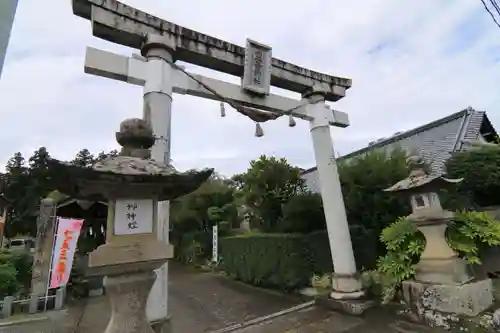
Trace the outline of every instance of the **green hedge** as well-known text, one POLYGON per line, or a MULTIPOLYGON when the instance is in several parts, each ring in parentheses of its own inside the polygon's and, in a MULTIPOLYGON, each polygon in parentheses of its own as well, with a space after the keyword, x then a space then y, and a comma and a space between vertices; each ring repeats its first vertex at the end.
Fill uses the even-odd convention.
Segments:
POLYGON ((291 289, 307 285, 311 277, 309 273, 311 269, 304 237, 297 234, 250 234, 224 238, 220 240, 220 253, 222 258, 221 267, 228 274, 244 282, 259 286, 283 289, 291 289))
MULTIPOLYGON (((220 240, 221 269, 237 279, 255 285, 283 289, 291 289, 298 288, 308 285, 313 274, 324 274, 333 272, 330 249, 326 230, 305 235, 297 234, 250 234, 224 238, 220 240)), ((378 235, 364 230, 350 230, 358 269, 367 269, 375 266, 377 255, 376 247, 378 235)))

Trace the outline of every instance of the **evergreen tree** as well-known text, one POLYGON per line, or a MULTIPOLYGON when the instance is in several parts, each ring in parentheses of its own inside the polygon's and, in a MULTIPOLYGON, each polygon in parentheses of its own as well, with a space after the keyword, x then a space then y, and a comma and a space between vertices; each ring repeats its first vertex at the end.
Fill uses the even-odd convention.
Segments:
POLYGON ((31 182, 29 172, 24 158, 20 152, 17 152, 9 159, 6 165, 6 173, 4 176, 4 181, 2 193, 12 204, 8 210, 5 231, 6 237, 12 237, 21 234, 33 234, 33 225, 28 221, 26 224, 26 219, 30 220, 34 209, 33 202, 35 194, 30 191, 31 182))
POLYGON ((71 163, 81 167, 90 167, 95 161, 94 157, 90 152, 88 149, 82 149, 76 154, 75 158, 71 163))

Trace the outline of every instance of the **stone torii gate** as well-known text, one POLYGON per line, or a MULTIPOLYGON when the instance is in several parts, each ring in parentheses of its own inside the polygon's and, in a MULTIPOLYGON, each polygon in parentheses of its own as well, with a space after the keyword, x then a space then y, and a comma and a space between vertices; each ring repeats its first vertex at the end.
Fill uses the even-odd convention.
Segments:
MULTIPOLYGON (((85 68, 87 73, 123 81, 144 87, 144 118, 151 122, 157 141, 152 150, 152 157, 167 164, 170 159, 171 104, 173 92, 218 100, 228 100, 238 105, 266 111, 280 115, 288 114, 309 121, 312 141, 317 165, 331 251, 335 272, 332 278, 333 290, 330 297, 337 299, 354 299, 363 295, 361 283, 357 277, 355 263, 329 126, 345 127, 349 125, 347 113, 329 109, 324 100, 336 101, 345 96, 345 92, 351 85, 351 80, 315 72, 271 57, 271 49, 255 42, 247 42, 246 49, 163 20, 114 0, 73 0, 73 13, 91 21, 94 36, 116 43, 141 50, 143 57, 127 57, 91 48, 87 49, 85 68), (176 59, 242 77, 242 86, 192 74, 186 75, 183 70, 172 64, 176 59), (300 101, 269 93, 269 84, 303 94, 300 101), (257 70, 255 60, 258 52, 262 66, 257 70), (212 93, 218 91, 218 96, 212 93)), ((160 323, 156 328, 157 332, 167 332, 167 326, 162 323, 168 321, 168 268, 166 264, 159 273, 148 302, 148 316, 151 321, 160 323)), ((168 242, 169 206, 167 202, 160 204, 158 225, 163 242, 168 242)))

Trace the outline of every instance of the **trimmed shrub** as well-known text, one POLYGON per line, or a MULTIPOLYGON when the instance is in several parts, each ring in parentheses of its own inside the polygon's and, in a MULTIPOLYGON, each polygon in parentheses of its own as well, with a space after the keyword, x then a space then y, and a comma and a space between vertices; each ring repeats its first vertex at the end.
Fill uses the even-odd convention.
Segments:
MULTIPOLYGON (((220 239, 220 252, 222 259, 220 268, 232 276, 244 282, 259 286, 283 289, 294 289, 309 285, 312 276, 333 273, 332 260, 328 238, 326 231, 319 231, 307 235, 295 234, 248 234, 220 239)), ((378 234, 357 228, 352 228, 351 233, 356 261, 359 269, 373 268, 376 264, 377 254, 373 249, 377 244, 378 234)))
POLYGON ((231 276, 246 283, 264 287, 268 287, 288 290, 302 287, 308 285, 311 277, 311 262, 304 237, 298 234, 250 234, 225 238, 220 240, 221 268, 231 276))

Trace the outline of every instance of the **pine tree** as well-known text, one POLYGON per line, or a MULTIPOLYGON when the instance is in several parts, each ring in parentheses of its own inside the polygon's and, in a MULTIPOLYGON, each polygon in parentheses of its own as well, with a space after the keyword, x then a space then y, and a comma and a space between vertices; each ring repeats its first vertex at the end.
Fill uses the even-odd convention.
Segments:
POLYGON ((81 149, 76 155, 74 159, 71 163, 81 167, 90 167, 95 161, 94 157, 90 152, 88 149, 81 149))

